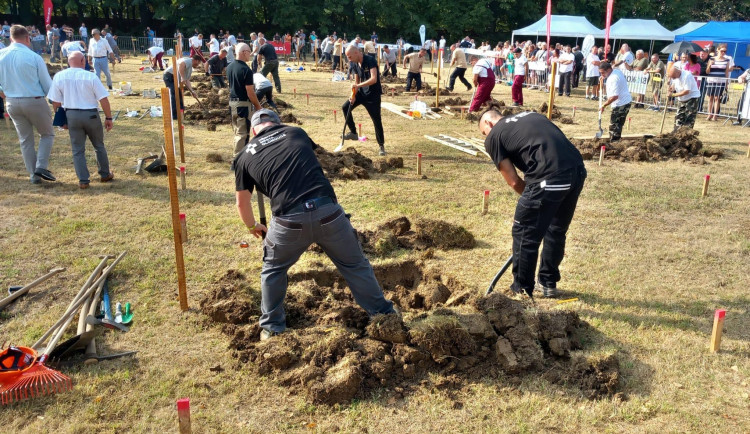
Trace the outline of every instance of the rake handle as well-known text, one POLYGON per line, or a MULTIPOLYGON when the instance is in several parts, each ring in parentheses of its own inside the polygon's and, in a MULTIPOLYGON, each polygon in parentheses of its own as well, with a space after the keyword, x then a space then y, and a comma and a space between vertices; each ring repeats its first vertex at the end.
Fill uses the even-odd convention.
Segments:
POLYGON ((34 287, 40 284, 51 277, 58 273, 62 272, 66 270, 65 268, 55 268, 49 272, 23 287, 23 288, 4 298, 0 302, 0 310, 6 306, 16 299, 20 297, 34 287))

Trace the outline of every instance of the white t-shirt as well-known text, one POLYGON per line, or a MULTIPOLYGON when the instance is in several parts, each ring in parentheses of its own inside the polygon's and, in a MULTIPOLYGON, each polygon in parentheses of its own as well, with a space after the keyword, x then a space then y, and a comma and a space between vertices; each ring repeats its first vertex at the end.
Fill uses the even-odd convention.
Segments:
POLYGON ((261 74, 260 73, 256 73, 254 74, 253 75, 253 79, 254 87, 256 91, 259 90, 272 86, 271 82, 265 77, 261 74))
POLYGON ((88 56, 96 58, 103 57, 107 57, 109 53, 113 53, 112 49, 106 39, 100 37, 99 41, 97 41, 93 38, 91 38, 89 43, 88 56))
POLYGON ((82 38, 87 38, 88 36, 88 31, 86 27, 82 26, 79 29, 79 33, 82 38))
POLYGON ((62 103, 63 108, 68 109, 97 109, 101 99, 109 96, 109 93, 97 76, 81 68, 69 68, 55 74, 49 91, 47 97, 54 102, 62 103))
POLYGON ((190 47, 201 48, 203 43, 203 40, 196 35, 192 37, 189 40, 190 47))
POLYGON ((237 44, 237 41, 235 36, 230 34, 227 38, 227 42, 233 47, 237 44))
POLYGON ((526 71, 525 70, 525 66, 527 62, 527 58, 521 53, 520 57, 519 57, 514 60, 514 75, 516 76, 521 75, 525 75, 526 71))
POLYGON ((66 41, 63 45, 61 49, 63 56, 68 57, 71 52, 78 51, 86 54, 86 51, 81 44, 81 41, 66 41))
POLYGON ((488 69, 492 71, 493 63, 487 58, 482 58, 477 61, 473 67, 472 72, 474 75, 478 75, 480 77, 488 77, 488 69))
POLYGON ((446 40, 443 38, 441 38, 439 42, 439 47, 440 49, 444 49, 445 48, 446 40))
POLYGON ((575 60, 575 56, 571 53, 561 52, 560 54, 559 61, 571 61, 571 64, 566 64, 558 63, 558 70, 560 74, 574 71, 573 70, 575 60))
POLYGON ((161 47, 155 46, 151 47, 146 51, 150 54, 150 56, 154 57, 161 53, 165 52, 164 51, 161 47))
POLYGON ((682 70, 679 78, 671 79, 671 83, 676 93, 688 90, 688 94, 678 97, 678 100, 683 102, 691 99, 700 97, 700 92, 695 79, 691 72, 682 70))
POLYGON ((214 38, 209 41, 210 48, 210 53, 218 53, 220 50, 220 45, 219 41, 215 38, 214 38))
POLYGON ((627 84, 627 80, 621 71, 617 69, 614 69, 610 75, 606 80, 606 93, 608 97, 611 97, 617 95, 619 98, 612 103, 613 108, 623 106, 631 102, 632 100, 627 84))
POLYGON ((598 65, 593 64, 592 62, 596 62, 600 61, 599 56, 590 52, 586 58, 587 65, 586 72, 586 78, 596 77, 600 76, 598 65))
POLYGON ((622 59, 623 61, 619 66, 618 68, 623 71, 627 70, 626 64, 627 65, 631 67, 634 61, 634 56, 632 52, 628 51, 623 55, 621 54, 619 59, 615 59, 617 60, 622 59))

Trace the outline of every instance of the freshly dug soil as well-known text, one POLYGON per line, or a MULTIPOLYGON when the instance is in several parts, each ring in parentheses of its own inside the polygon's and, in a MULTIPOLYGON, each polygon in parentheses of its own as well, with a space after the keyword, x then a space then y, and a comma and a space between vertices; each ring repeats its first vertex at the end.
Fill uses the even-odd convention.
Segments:
POLYGON ((224 162, 224 160, 221 154, 215 153, 208 153, 206 156, 206 160, 207 162, 218 163, 224 162))
POLYGON ((623 161, 660 161, 675 159, 701 164, 707 159, 714 161, 723 156, 723 151, 719 149, 713 149, 703 148, 703 143, 698 137, 700 132, 687 127, 682 127, 676 131, 651 138, 623 139, 612 143, 606 138, 587 140, 576 139, 570 140, 579 150, 585 159, 598 158, 601 146, 605 146, 605 158, 623 161))
POLYGON ((386 222, 373 231, 359 231, 358 236, 365 252, 383 257, 389 255, 398 248, 426 251, 434 248, 446 250, 455 248, 468 249, 475 247, 476 243, 473 235, 463 227, 441 221, 425 219, 416 220, 413 228, 410 220, 406 217, 400 217, 386 222))
POLYGON ((289 124, 293 124, 302 125, 302 122, 297 119, 294 115, 294 114, 290 112, 286 112, 281 115, 280 118, 283 123, 289 124))
POLYGON ((46 64, 49 75, 52 77, 58 72, 62 71, 63 69, 62 65, 58 64, 50 64, 48 63, 46 64))
POLYGON ((350 147, 338 153, 332 153, 318 146, 315 152, 326 176, 330 179, 345 179, 349 180, 362 179, 369 179, 371 173, 376 171, 382 173, 390 169, 403 167, 403 160, 401 157, 395 158, 394 157, 379 159, 374 162, 357 151, 354 147, 350 147))
MULTIPOLYGON (((493 107, 497 109, 501 114, 503 116, 510 116, 527 111, 531 111, 540 113, 546 116, 547 114, 548 105, 545 101, 535 110, 529 110, 529 108, 508 106, 502 101, 491 99, 491 100, 483 104, 477 112, 468 113, 465 118, 472 122, 477 122, 482 112, 486 109, 493 107)), ((572 117, 562 115, 557 106, 553 105, 552 114, 552 120, 557 121, 563 124, 574 124, 574 121, 572 117)))
MULTIPOLYGON (((201 102, 206 109, 205 113, 197 103, 190 106, 186 106, 184 117, 185 123, 189 125, 206 125, 207 130, 212 131, 216 130, 217 125, 231 125, 231 112, 229 108, 229 91, 227 88, 219 89, 213 89, 209 81, 204 81, 196 84, 195 89, 201 94, 205 95, 201 102)), ((301 123, 292 112, 281 112, 280 117, 283 123, 301 125, 301 123)), ((280 99, 276 98, 274 101, 280 110, 292 108, 291 105, 280 99)))

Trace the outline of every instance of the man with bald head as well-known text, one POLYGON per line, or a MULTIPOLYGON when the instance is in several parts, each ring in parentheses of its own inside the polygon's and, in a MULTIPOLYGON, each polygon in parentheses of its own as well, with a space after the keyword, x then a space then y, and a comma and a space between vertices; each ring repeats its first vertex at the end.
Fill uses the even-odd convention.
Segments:
POLYGON ((635 59, 633 53, 632 53, 628 44, 623 44, 620 51, 615 58, 613 66, 623 71, 632 70, 632 66, 635 59))
POLYGON ((248 44, 240 43, 235 46, 235 60, 226 69, 230 93, 229 98, 229 103, 235 136, 233 158, 237 156, 247 144, 250 138, 250 119, 253 111, 262 109, 256 95, 253 77, 253 72, 247 63, 251 59, 252 51, 248 44))
POLYGON ((674 129, 676 130, 682 126, 687 126, 693 128, 698 111, 699 101, 701 95, 695 79, 691 72, 682 69, 681 67, 674 66, 668 71, 668 76, 670 80, 670 89, 673 93, 669 96, 677 98, 678 102, 678 110, 675 119, 674 129))
POLYGON ((342 110, 346 117, 346 122, 350 132, 344 135, 343 139, 357 140, 358 136, 351 112, 356 106, 363 105, 372 119, 374 125, 376 138, 379 148, 379 155, 385 155, 384 140, 384 135, 381 116, 381 99, 382 89, 377 61, 373 56, 362 53, 356 45, 352 44, 346 48, 345 54, 350 62, 350 69, 354 72, 355 82, 352 88, 356 91, 353 98, 346 101, 342 106, 342 110))
POLYGON ((84 189, 88 188, 90 183, 89 174, 85 154, 85 145, 87 136, 95 149, 99 175, 101 182, 110 182, 115 176, 110 170, 107 152, 103 142, 104 135, 101 120, 98 113, 98 106, 101 105, 105 118, 104 128, 109 132, 113 126, 113 121, 107 91, 97 76, 84 70, 85 58, 83 52, 75 51, 68 55, 69 68, 55 74, 49 92, 47 96, 52 103, 54 111, 64 110, 71 142, 74 167, 79 180, 79 188, 84 189))
POLYGON ((262 60, 263 62, 261 73, 266 78, 270 72, 272 74, 277 93, 281 93, 281 85, 280 78, 278 73, 279 65, 275 47, 266 41, 264 37, 259 36, 258 40, 259 48, 257 54, 257 60, 259 65, 262 60))

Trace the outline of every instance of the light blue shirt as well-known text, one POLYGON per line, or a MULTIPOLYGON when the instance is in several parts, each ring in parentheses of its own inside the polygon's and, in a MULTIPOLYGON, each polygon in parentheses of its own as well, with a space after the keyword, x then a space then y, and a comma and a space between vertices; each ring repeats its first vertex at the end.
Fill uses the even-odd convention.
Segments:
POLYGON ((15 98, 30 97, 45 97, 49 91, 52 81, 42 57, 35 53, 25 45, 15 42, 8 47, 0 51, 0 86, 7 97, 15 98))

